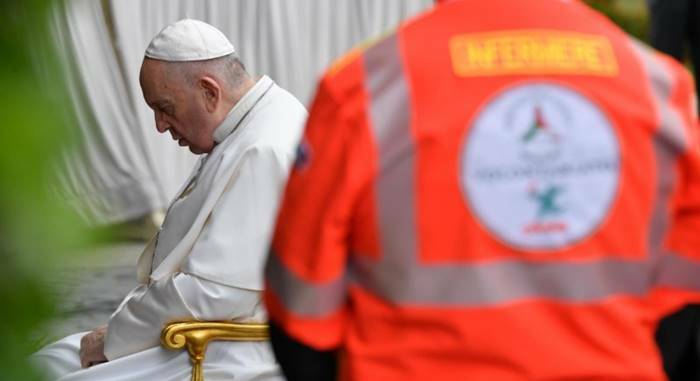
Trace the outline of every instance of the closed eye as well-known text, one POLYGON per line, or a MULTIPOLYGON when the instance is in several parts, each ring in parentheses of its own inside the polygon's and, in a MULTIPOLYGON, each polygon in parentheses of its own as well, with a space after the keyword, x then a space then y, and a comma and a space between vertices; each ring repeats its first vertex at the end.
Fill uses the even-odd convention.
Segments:
POLYGON ((162 107, 160 107, 160 111, 169 116, 173 116, 174 114, 174 107, 170 105, 162 107))
POLYGON ((173 105, 166 103, 156 103, 154 104, 149 104, 154 111, 156 111, 160 112, 169 116, 173 116, 174 114, 174 109, 173 105))

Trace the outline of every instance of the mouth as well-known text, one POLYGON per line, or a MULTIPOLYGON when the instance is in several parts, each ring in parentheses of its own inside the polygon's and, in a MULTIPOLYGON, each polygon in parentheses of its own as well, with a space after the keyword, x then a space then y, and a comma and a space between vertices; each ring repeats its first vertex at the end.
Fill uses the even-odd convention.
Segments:
POLYGON ((188 144, 188 142, 184 139, 183 138, 179 138, 178 141, 178 145, 182 147, 187 146, 188 144))

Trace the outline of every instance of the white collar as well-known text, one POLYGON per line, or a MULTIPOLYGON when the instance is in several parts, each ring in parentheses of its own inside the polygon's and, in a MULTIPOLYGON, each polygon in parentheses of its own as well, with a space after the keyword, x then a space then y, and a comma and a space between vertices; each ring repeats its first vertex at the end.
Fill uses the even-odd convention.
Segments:
POLYGON ((214 132, 213 138, 216 143, 220 143, 228 137, 240 124, 252 109, 274 84, 274 83, 269 77, 265 75, 258 80, 254 86, 247 91, 244 95, 234 106, 225 119, 214 132))

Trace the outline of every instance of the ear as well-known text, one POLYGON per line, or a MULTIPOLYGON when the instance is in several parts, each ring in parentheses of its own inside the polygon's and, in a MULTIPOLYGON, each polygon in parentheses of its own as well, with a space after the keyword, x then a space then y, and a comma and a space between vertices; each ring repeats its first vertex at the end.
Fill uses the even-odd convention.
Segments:
POLYGON ((221 100, 222 96, 222 90, 218 83, 213 78, 208 76, 203 76, 199 81, 199 86, 202 92, 201 92, 204 99, 206 109, 212 114, 217 108, 221 100))

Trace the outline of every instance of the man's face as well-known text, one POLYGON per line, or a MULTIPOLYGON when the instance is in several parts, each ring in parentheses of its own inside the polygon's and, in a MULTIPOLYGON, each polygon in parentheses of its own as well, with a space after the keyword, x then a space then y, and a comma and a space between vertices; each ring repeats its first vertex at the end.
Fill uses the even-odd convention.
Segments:
POLYGON ((146 58, 141 66, 140 81, 145 101, 154 112, 157 131, 163 133, 169 131, 173 139, 177 141, 180 146, 188 146, 191 152, 198 154, 210 152, 214 147, 213 133, 218 124, 214 120, 212 114, 206 110, 204 99, 195 85, 191 84, 181 75, 173 75, 172 68, 168 68, 168 63, 146 58))

